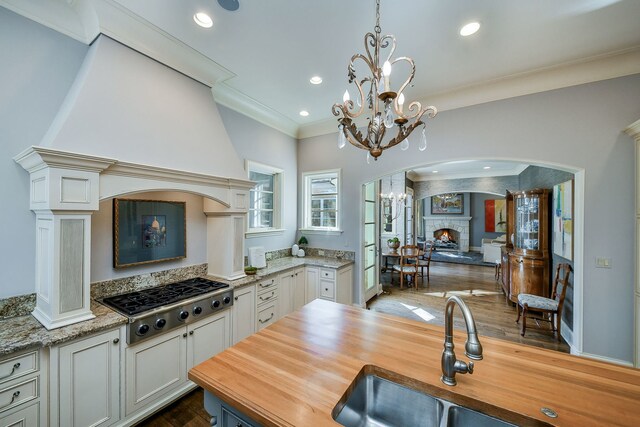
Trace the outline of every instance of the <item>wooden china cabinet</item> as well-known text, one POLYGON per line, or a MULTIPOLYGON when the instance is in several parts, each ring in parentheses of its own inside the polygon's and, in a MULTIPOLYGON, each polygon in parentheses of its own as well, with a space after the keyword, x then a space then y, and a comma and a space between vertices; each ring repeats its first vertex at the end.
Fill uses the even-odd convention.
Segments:
POLYGON ((549 189, 535 189, 525 191, 507 192, 507 243, 502 252, 502 262, 503 286, 505 293, 510 301, 517 303, 518 294, 523 293, 533 294, 548 297, 549 289, 549 189))

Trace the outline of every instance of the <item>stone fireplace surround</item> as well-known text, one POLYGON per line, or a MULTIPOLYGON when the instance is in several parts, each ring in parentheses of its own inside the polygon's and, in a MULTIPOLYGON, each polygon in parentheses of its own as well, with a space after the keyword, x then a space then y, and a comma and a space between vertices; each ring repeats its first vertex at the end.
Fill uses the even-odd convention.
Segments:
POLYGON ((433 236, 434 231, 447 228, 457 231, 459 233, 458 246, 458 251, 463 252, 468 252, 470 244, 470 221, 472 217, 442 216, 431 216, 427 217, 423 217, 425 237, 429 241, 429 236, 433 236))

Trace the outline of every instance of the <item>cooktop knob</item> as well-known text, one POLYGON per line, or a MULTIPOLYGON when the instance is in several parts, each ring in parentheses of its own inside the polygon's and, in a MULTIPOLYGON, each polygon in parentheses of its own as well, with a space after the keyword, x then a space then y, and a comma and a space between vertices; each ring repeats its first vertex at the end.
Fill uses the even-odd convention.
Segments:
POLYGON ((189 317, 189 312, 185 310, 181 310, 178 316, 180 320, 184 321, 185 320, 189 317))
POLYGON ((149 325, 145 324, 143 324, 139 326, 136 333, 138 334, 136 335, 142 336, 146 334, 149 330, 149 325))
POLYGON ((194 307, 193 312, 194 315, 198 315, 202 313, 203 308, 199 306, 195 306, 197 307, 194 307))
POLYGON ((225 296, 223 299, 223 303, 225 304, 229 304, 231 300, 229 296, 225 296))
POLYGON ((166 320, 161 318, 159 319, 157 319, 155 323, 155 327, 158 329, 162 329, 166 324, 166 320))
POLYGON ((214 308, 218 308, 220 306, 220 302, 219 300, 215 300, 211 303, 211 307, 214 308))

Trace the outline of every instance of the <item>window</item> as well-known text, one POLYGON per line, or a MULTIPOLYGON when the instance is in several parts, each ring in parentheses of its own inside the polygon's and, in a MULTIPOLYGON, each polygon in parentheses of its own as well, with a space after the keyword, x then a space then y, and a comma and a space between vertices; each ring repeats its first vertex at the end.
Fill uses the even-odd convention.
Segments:
POLYGON ((304 199, 305 203, 304 212, 304 229, 310 230, 329 231, 339 231, 340 177, 340 170, 333 170, 327 171, 304 174, 304 199))
POLYGON ((281 231, 281 213, 282 209, 281 200, 283 174, 283 170, 251 161, 247 161, 247 168, 250 181, 256 182, 256 186, 250 190, 249 198, 248 227, 248 233, 263 233, 277 231, 281 231))

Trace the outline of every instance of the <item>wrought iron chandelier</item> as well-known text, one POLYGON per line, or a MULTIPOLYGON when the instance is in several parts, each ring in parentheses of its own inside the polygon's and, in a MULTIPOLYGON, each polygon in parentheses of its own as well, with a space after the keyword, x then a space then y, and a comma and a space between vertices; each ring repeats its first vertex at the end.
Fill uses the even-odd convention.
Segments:
POLYGON ((368 151, 367 162, 372 157, 376 160, 384 150, 400 144, 403 151, 409 147, 408 137, 417 126, 423 125, 419 151, 426 150, 426 126, 422 118, 433 118, 438 112, 434 106, 423 107, 419 101, 412 101, 405 109, 404 91, 414 78, 415 66, 413 59, 409 57, 391 58, 397 45, 394 35, 381 35, 379 6, 381 0, 376 0, 376 23, 374 33, 368 32, 364 38, 366 56, 359 53, 352 55, 348 68, 349 84, 355 84, 357 91, 356 104, 351 100, 348 90, 344 91, 343 104, 337 103, 332 106, 332 113, 339 118, 339 148, 343 148, 347 141, 356 147, 368 151), (409 75, 397 92, 391 90, 390 79, 392 65, 405 60, 411 69, 409 75), (367 110, 369 115, 365 136, 358 130, 354 120, 367 110), (355 73, 355 63, 358 59, 364 62, 369 69, 370 74, 358 80, 355 73), (387 129, 391 129, 394 125, 398 127, 396 136, 385 142, 384 139, 387 129), (381 50, 388 52, 386 59, 380 67, 380 58, 381 50))

